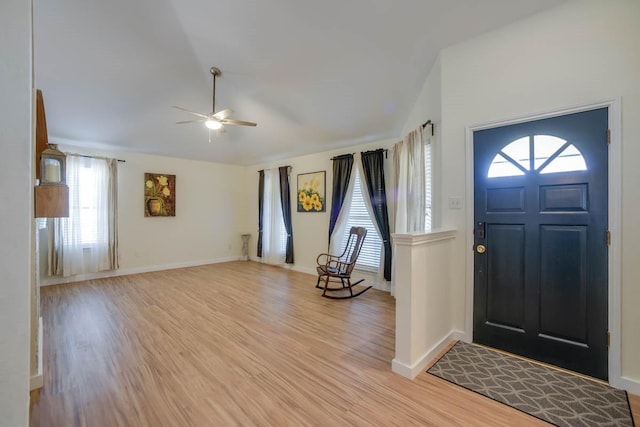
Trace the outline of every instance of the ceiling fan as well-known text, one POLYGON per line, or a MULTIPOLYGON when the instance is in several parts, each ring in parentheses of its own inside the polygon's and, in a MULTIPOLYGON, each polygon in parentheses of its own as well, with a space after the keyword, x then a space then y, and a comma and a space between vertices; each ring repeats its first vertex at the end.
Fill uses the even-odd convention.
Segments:
MULTIPOLYGON (((205 126, 210 130, 215 130, 219 133, 223 133, 226 132, 224 125, 258 126, 253 122, 232 119, 228 118, 234 111, 230 109, 226 109, 216 112, 215 107, 216 83, 216 78, 221 76, 221 71, 216 67, 211 67, 210 72, 212 75, 213 82, 212 103, 212 112, 208 114, 204 114, 196 112, 177 106, 172 106, 172 107, 188 113, 198 117, 197 119, 176 122, 176 124, 182 124, 204 122, 205 126)), ((209 136, 211 136, 211 132, 209 132, 209 136)))

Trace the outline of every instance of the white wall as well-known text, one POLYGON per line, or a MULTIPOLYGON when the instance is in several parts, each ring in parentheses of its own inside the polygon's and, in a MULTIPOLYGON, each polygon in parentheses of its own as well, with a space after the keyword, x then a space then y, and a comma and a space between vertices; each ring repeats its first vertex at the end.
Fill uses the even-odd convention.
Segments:
POLYGON ((440 228, 442 221, 442 210, 436 208, 442 204, 441 189, 441 132, 442 116, 441 93, 442 82, 441 61, 440 56, 438 56, 427 77, 415 104, 406 122, 401 135, 403 137, 413 130, 427 121, 431 119, 432 125, 424 128, 424 132, 430 140, 431 148, 432 170, 432 206, 437 207, 432 210, 432 228, 440 228))
MULTIPOLYGON (((118 158, 127 162, 118 164, 119 238, 120 273, 126 273, 202 264, 239 259, 242 245, 240 234, 246 231, 247 220, 245 173, 245 167, 125 152, 109 152, 92 150, 61 144, 59 148, 68 153, 92 154, 118 158), (144 217, 144 172, 176 174, 176 217, 144 217)), ((41 251, 46 251, 46 246, 41 246, 41 251)))
MULTIPOLYGON (((640 382, 640 334, 636 333, 640 320, 640 264, 637 259, 640 248, 640 227, 637 216, 640 211, 640 169, 636 164, 640 156, 640 48, 640 3, 636 0, 583 0, 569 2, 556 8, 441 51, 442 93, 442 198, 464 196, 466 191, 474 191, 465 187, 465 127, 477 124, 524 116, 618 97, 622 97, 623 188, 622 193, 622 236, 613 236, 622 240, 622 375, 640 382)), ((452 293, 454 320, 453 329, 465 329, 465 267, 470 250, 465 239, 457 239, 454 254, 452 293)), ((449 210, 444 208, 443 225, 456 227, 464 237, 471 232, 471 225, 465 221, 465 210, 449 210)))
MULTIPOLYGON (((441 123, 442 116, 441 97, 441 85, 442 81, 440 56, 438 56, 427 77, 414 106, 406 122, 401 135, 403 136, 407 134, 418 126, 429 120, 436 124, 436 130, 441 123)), ((431 128, 427 127, 425 131, 429 132, 431 128)))
POLYGON ((0 145, 3 151, 0 161, 0 192, 2 199, 0 206, 0 216, 2 220, 0 227, 0 270, 2 274, 0 291, 0 423, 9 426, 26 426, 28 422, 29 382, 29 337, 31 262, 31 230, 33 206, 32 171, 32 120, 31 3, 25 0, 4 0, 0 9, 0 92, 2 96, 0 103, 0 145))
MULTIPOLYGON (((251 234, 250 249, 250 256, 255 258, 257 247, 258 213, 258 170, 288 165, 292 166, 290 178, 290 188, 292 200, 292 224, 294 239, 294 269, 315 275, 316 259, 319 253, 327 252, 329 219, 331 207, 332 187, 332 157, 337 155, 360 152, 382 148, 391 149, 396 140, 385 140, 351 147, 292 158, 273 163, 253 166, 246 169, 247 201, 249 220, 249 230, 251 234), (316 171, 326 171, 326 195, 327 205, 326 212, 320 213, 296 213, 297 175, 316 171)), ((389 210, 390 222, 392 208, 391 204, 392 197, 390 192, 392 157, 391 150, 385 162, 385 181, 389 203, 389 210)), ((385 283, 371 283, 380 288, 385 288, 385 283)))
MULTIPOLYGON (((257 205, 258 169, 288 165, 292 166, 291 176, 292 218, 295 263, 292 268, 315 275, 316 257, 327 250, 329 215, 331 206, 332 166, 331 156, 383 148, 390 149, 397 140, 386 140, 284 160, 271 164, 245 167, 202 162, 127 152, 113 152, 70 145, 59 141, 59 148, 65 152, 120 158, 127 161, 119 164, 119 228, 120 270, 114 274, 130 273, 240 259, 242 244, 240 233, 250 233, 250 256, 256 259, 258 206, 257 205), (144 217, 143 188, 145 172, 176 174, 176 217, 144 217), (297 213, 296 206, 297 174, 326 170, 327 210, 322 213, 297 213)), ((44 285, 83 279, 87 276, 60 279, 47 277, 46 256, 46 231, 42 229, 39 233, 41 281, 44 285)), ((392 218, 391 170, 392 156, 390 151, 384 165, 389 207, 390 222, 392 218)), ((359 272, 371 284, 380 289, 388 290, 388 283, 375 275, 359 272)), ((114 273, 102 273, 91 277, 109 276, 114 273)))

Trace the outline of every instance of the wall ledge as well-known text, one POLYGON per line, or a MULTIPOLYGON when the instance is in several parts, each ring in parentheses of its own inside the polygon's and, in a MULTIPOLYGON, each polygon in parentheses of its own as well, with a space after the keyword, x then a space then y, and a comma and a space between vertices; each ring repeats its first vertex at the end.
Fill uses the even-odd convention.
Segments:
POLYGON ((457 232, 457 228, 437 228, 439 229, 434 229, 428 232, 420 233, 405 233, 407 234, 396 233, 392 234, 393 243, 399 246, 414 246, 428 244, 439 241, 452 239, 456 237, 457 232))

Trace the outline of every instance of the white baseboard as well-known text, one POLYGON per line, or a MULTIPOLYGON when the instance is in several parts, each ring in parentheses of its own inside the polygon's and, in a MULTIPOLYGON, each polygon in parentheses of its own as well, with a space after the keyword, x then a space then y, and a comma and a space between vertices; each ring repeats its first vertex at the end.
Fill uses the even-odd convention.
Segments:
POLYGON ((128 275, 158 271, 173 269, 190 267, 234 261, 243 260, 243 256, 230 256, 221 258, 191 261, 159 265, 139 267, 129 268, 99 272, 66 277, 54 277, 40 280, 40 286, 46 286, 90 280, 128 275))
POLYGON ((370 285, 374 288, 386 292, 391 292, 391 282, 387 282, 382 276, 382 275, 366 271, 358 270, 354 270, 352 273, 352 277, 355 281, 359 278, 365 278, 363 285, 370 285))
POLYGON ((38 374, 30 377, 30 391, 31 391, 42 388, 44 383, 44 379, 42 374, 38 374))
MULTIPOLYGON (((360 278, 365 278, 365 284, 371 285, 375 289, 382 290, 380 291, 390 292, 390 282, 386 282, 382 277, 379 277, 373 273, 358 270, 354 270, 352 274, 352 280, 356 280, 360 278)), ((315 268, 311 268, 307 267, 292 265, 286 265, 283 267, 299 272, 315 276, 317 277, 317 272, 315 268)))
MULTIPOLYGON (((127 275, 172 269, 189 267, 235 261, 246 259, 240 256, 176 263, 161 265, 123 269, 66 277, 56 277, 42 280, 40 286, 44 286, 90 280, 127 275)), ((377 280, 374 274, 355 270, 354 275, 360 275, 365 276, 368 281, 370 281, 374 288, 388 292, 391 286, 381 279, 377 280)), ((280 267, 307 274, 317 276, 317 271, 313 268, 306 267, 293 264, 285 264, 280 267)), ((255 262, 262 263, 262 258, 252 256, 248 259, 255 262)))
POLYGON ((293 265, 289 266, 291 267, 287 267, 291 270, 307 274, 315 276, 317 276, 317 272, 316 270, 312 268, 304 267, 293 265))
POLYGON ((640 381, 634 380, 627 377, 621 376, 618 381, 618 387, 625 390, 629 393, 640 396, 640 381))
MULTIPOLYGON (((373 273, 366 272, 366 271, 355 270, 352 274, 352 278, 357 278, 361 276, 365 278, 366 282, 371 285, 376 289, 388 292, 390 292, 390 282, 386 282, 383 278, 377 276, 373 273)), ((303 273, 315 276, 317 277, 317 272, 315 268, 300 266, 293 264, 285 264, 280 267, 303 273)), ((262 259, 257 257, 251 257, 250 260, 257 262, 262 262, 262 259)))
POLYGON ((42 317, 39 317, 38 322, 38 336, 37 359, 37 374, 30 377, 30 391, 32 391, 43 387, 44 382, 43 371, 43 321, 42 317))
POLYGON ((464 335, 463 331, 457 331, 455 330, 450 332, 418 359, 414 364, 410 365, 405 364, 395 359, 392 360, 392 370, 393 372, 410 379, 413 379, 424 370, 427 365, 453 341, 463 339, 464 335))
MULTIPOLYGON (((285 264, 281 265, 273 265, 275 266, 307 274, 313 275, 317 275, 317 273, 315 269, 294 265, 296 264, 285 264)), ((251 259, 249 260, 260 263, 264 263, 261 257, 253 256, 249 258, 251 259)))

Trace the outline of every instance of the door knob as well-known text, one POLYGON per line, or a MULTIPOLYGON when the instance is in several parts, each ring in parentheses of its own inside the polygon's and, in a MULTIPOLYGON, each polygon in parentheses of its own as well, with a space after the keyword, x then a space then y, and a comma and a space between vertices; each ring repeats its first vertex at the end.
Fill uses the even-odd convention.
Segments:
POLYGON ((485 253, 486 249, 487 248, 483 245, 477 245, 476 247, 476 251, 480 254, 481 254, 485 253))

